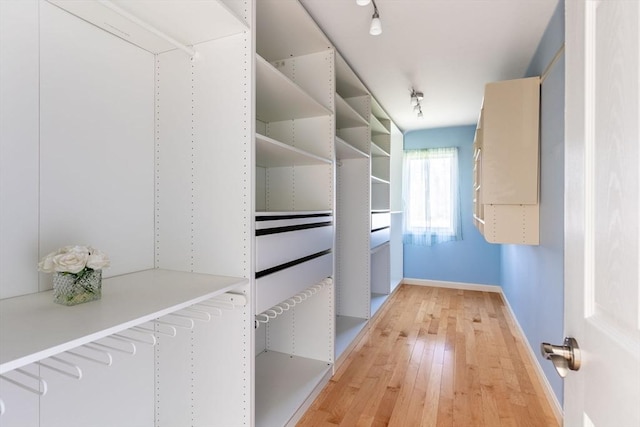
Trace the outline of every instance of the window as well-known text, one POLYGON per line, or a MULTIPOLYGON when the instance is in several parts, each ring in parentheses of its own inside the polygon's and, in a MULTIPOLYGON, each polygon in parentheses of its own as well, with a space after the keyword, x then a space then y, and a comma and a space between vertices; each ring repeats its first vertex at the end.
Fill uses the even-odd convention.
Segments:
POLYGON ((460 210, 458 186, 458 151, 456 147, 440 148, 404 151, 403 180, 404 210, 404 242, 419 245, 431 245, 437 243, 461 239, 460 210))

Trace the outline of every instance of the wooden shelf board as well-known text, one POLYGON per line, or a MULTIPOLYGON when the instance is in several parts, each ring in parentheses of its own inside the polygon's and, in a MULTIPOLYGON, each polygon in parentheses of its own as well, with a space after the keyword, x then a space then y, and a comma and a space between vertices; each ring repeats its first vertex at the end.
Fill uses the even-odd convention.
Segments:
POLYGON ((331 164, 331 159, 323 158, 291 146, 260 134, 256 134, 256 165, 262 167, 277 167, 331 164))
POLYGON ((153 269, 109 278, 103 280, 101 300, 69 307, 53 303, 53 290, 0 300, 0 374, 74 348, 173 312, 213 297, 248 283, 248 279, 153 269))

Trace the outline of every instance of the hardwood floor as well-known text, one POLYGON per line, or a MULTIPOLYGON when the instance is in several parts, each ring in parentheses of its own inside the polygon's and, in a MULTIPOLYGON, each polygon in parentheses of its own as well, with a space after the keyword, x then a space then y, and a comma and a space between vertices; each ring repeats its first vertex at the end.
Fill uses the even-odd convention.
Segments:
POLYGON ((453 426, 460 427, 483 426, 559 426, 541 387, 517 330, 513 324, 500 294, 485 292, 405 285, 401 285, 367 333, 358 343, 301 420, 297 426, 453 426))

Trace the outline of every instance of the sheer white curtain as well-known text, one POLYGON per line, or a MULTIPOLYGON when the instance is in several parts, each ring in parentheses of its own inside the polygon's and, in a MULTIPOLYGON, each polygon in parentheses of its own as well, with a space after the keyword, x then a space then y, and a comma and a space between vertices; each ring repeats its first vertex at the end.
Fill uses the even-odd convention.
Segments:
POLYGON ((413 150, 404 151, 403 184, 404 210, 404 223, 403 238, 405 243, 428 246, 438 243, 462 239, 458 182, 458 151, 456 147, 413 150))

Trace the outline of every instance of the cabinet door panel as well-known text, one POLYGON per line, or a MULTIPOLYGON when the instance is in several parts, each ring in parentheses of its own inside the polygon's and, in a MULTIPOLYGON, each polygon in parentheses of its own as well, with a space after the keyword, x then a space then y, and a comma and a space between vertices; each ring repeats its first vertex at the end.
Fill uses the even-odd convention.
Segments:
POLYGON ((539 77, 528 78, 486 84, 483 111, 482 143, 483 155, 482 175, 483 201, 487 204, 537 204, 538 198, 539 145, 538 139, 539 117, 539 77))

